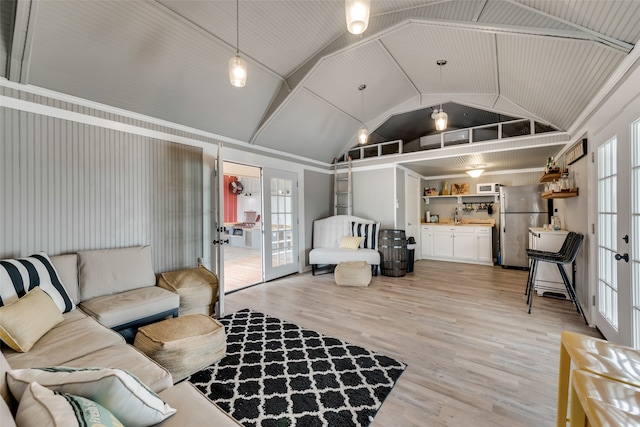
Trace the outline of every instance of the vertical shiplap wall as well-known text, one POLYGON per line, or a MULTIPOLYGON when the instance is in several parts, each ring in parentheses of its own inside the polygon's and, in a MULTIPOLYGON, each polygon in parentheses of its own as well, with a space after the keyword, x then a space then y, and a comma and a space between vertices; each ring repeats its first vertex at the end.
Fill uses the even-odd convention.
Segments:
POLYGON ((57 254, 89 249, 112 248, 148 244, 153 247, 154 269, 158 272, 195 265, 203 250, 202 149, 32 113, 0 107, 0 257, 26 256, 38 251, 57 254))

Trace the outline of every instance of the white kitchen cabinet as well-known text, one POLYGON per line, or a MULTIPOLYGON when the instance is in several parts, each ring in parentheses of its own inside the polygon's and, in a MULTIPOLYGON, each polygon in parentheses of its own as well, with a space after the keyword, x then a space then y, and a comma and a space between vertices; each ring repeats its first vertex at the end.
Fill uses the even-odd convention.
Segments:
POLYGON ((476 255, 475 259, 478 261, 492 263, 493 261, 493 242, 492 227, 476 227, 475 233, 476 243, 476 255))
POLYGON ((437 226, 433 233, 433 256, 439 258, 453 258, 453 231, 448 227, 437 226))
MULTIPOLYGON (((568 295, 560 271, 555 263, 551 263, 539 261, 536 274, 536 279, 534 283, 534 288, 540 297, 546 293, 560 294, 568 298, 568 295)), ((557 252, 562 246, 566 237, 569 232, 565 230, 547 230, 537 227, 531 227, 529 230, 529 248, 542 251, 557 252)), ((569 278, 572 277, 571 271, 572 263, 568 263, 563 266, 569 278)))
POLYGON ((433 256, 433 226, 421 226, 421 257, 429 257, 433 256))
POLYGON ((453 231, 453 257, 457 260, 475 260, 476 256, 476 250, 475 227, 462 226, 464 227, 456 227, 453 231))
POLYGON ((424 226, 423 224, 421 233, 422 241, 422 258, 461 262, 476 263, 480 264, 493 265, 493 250, 492 227, 484 226, 456 225, 440 225, 424 226))

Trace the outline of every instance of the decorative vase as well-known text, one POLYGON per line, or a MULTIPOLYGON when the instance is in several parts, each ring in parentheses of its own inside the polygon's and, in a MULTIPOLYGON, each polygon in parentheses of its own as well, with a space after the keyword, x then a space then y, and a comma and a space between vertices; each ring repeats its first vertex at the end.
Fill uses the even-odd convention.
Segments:
POLYGON ((450 193, 448 181, 443 181, 443 184, 442 195, 449 195, 450 193))

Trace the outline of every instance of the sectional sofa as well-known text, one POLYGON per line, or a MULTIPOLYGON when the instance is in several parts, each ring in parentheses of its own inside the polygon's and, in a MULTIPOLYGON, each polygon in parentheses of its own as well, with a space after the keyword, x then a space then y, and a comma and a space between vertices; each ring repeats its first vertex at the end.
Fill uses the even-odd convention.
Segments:
MULTIPOLYGON (((0 290, 3 294, 3 305, 0 309, 0 332, 4 341, 13 342, 13 346, 26 343, 29 348, 13 349, 3 342, 0 357, 0 412, 3 427, 10 427, 20 405, 10 391, 7 382, 7 371, 59 366, 78 368, 117 368, 130 372, 168 405, 177 411, 157 425, 168 426, 210 425, 225 426, 240 426, 235 420, 207 398, 187 381, 174 385, 171 373, 126 342, 122 335, 110 328, 137 323, 140 317, 147 320, 163 315, 172 315, 177 306, 176 294, 155 286, 149 247, 136 247, 98 251, 88 251, 48 258, 44 253, 40 257, 51 262, 57 279, 52 280, 57 291, 44 285, 40 287, 44 292, 34 289, 17 299, 7 295, 6 287, 0 290), (33 330, 37 334, 43 327, 46 331, 40 338, 29 337, 33 330), (58 278, 68 298, 59 295, 59 287, 55 282, 58 278), (59 307, 57 313, 51 306, 51 298, 59 307), (15 328, 22 315, 24 323, 15 328), (55 296, 42 298, 47 293, 55 296), (11 332, 11 321, 15 327, 11 332)), ((37 273, 47 274, 41 267, 37 273)), ((0 275, 7 272, 0 269, 0 275)))

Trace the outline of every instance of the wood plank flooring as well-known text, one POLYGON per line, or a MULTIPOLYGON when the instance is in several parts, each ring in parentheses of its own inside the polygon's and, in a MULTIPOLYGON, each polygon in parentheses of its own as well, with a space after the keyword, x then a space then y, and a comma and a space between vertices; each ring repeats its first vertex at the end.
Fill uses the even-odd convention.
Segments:
POLYGON ((258 283, 262 282, 262 265, 261 250, 242 247, 226 246, 224 252, 225 291, 229 292, 258 283))
POLYGON ((408 366, 375 418, 373 426, 552 426, 555 422, 560 332, 565 329, 600 337, 598 331, 587 326, 570 302, 536 296, 531 315, 527 314, 524 291, 528 272, 492 267, 423 260, 415 263, 414 272, 400 278, 375 276, 369 287, 337 287, 331 274, 313 276, 309 273, 294 275, 239 291, 225 297, 227 314, 245 307, 284 319, 327 335, 336 337, 405 362, 408 366))

